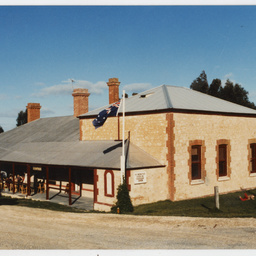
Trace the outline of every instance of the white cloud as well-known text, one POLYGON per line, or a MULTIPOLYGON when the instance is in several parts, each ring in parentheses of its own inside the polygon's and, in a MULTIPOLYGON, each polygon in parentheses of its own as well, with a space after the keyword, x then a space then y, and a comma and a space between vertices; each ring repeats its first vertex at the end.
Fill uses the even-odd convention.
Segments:
POLYGON ((56 85, 49 87, 42 88, 38 93, 33 93, 32 96, 38 97, 42 97, 52 95, 61 95, 70 94, 72 91, 72 89, 70 85, 66 85, 61 84, 57 85, 56 85))
POLYGON ((138 92, 136 93, 147 90, 153 87, 152 86, 150 83, 133 83, 131 84, 126 85, 122 88, 126 91, 131 92, 138 92))
POLYGON ((228 79, 233 76, 233 73, 229 73, 225 75, 224 78, 224 79, 228 79))
POLYGON ((231 81, 234 85, 236 82, 232 77, 233 77, 233 73, 229 73, 225 75, 224 76, 224 77, 221 81, 222 86, 224 87, 227 80, 231 81))
POLYGON ((94 83, 88 81, 82 80, 77 80, 76 79, 74 83, 71 83, 71 80, 65 80, 67 81, 62 81, 60 84, 42 88, 39 92, 31 94, 33 95, 31 96, 38 97, 43 97, 51 95, 70 95, 72 92, 74 88, 85 88, 89 90, 89 93, 100 94, 104 93, 104 89, 107 89, 107 85, 106 82, 101 81, 94 83))
POLYGON ((104 92, 104 90, 108 89, 108 87, 105 81, 99 81, 95 83, 94 83, 87 81, 81 80, 77 80, 76 82, 75 80, 74 87, 77 88, 86 88, 88 89, 90 93, 101 94, 105 93, 104 92))
POLYGON ((46 116, 55 114, 55 112, 48 108, 42 108, 41 111, 42 116, 46 116))
MULTIPOLYGON (((33 97, 44 97, 52 95, 71 95, 74 88, 84 88, 88 89, 89 93, 94 94, 104 94, 105 91, 109 89, 105 81, 99 81, 95 83, 89 81, 83 80, 74 80, 72 84, 71 79, 70 79, 63 81, 59 84, 48 87, 44 87, 42 88, 37 92, 32 94, 33 97)), ((153 87, 150 83, 131 83, 133 84, 128 84, 123 87, 123 89, 127 92, 139 92, 147 90, 153 87)))

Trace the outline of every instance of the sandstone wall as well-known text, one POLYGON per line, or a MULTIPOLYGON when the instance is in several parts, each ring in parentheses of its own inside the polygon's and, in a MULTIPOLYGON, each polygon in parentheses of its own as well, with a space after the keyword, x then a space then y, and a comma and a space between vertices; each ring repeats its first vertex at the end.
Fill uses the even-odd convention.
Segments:
POLYGON ((175 180, 174 184, 176 191, 175 196, 175 200, 179 200, 210 195, 214 194, 214 186, 219 186, 220 193, 226 193, 232 191, 238 191, 240 187, 247 188, 252 188, 256 186, 256 177, 249 173, 248 167, 249 163, 248 157, 249 153, 248 146, 248 140, 256 137, 256 118, 213 115, 191 114, 186 114, 176 113, 174 116, 175 125, 174 129, 175 137, 174 145, 175 149, 175 180), (206 160, 205 167, 205 181, 192 185, 188 177, 189 171, 188 159, 189 161, 189 155, 188 148, 191 140, 203 140, 206 148, 205 155, 206 160), (217 178, 217 165, 216 161, 217 153, 216 148, 217 140, 230 140, 230 177, 217 178))
MULTIPOLYGON (((167 123, 166 114, 156 114, 152 115, 125 116, 125 138, 128 138, 130 131, 130 141, 154 157, 161 163, 167 165, 166 155, 168 151, 166 145, 168 137, 166 130, 167 123)), ((166 168, 156 168, 154 169, 142 170, 146 172, 146 183, 140 184, 134 184, 134 171, 131 171, 131 175, 128 183, 131 185, 131 191, 130 195, 134 205, 153 202, 160 200, 164 200, 169 198, 168 189, 168 176, 166 168)), ((81 140, 109 140, 122 139, 122 132, 123 126, 122 117, 110 117, 102 127, 95 130, 92 124, 92 119, 83 119, 80 121, 81 127, 81 140)), ((97 187, 100 189, 98 197, 98 202, 109 204, 113 204, 116 199, 116 190, 114 198, 104 196, 104 170, 98 170, 98 182, 97 187)), ((115 179, 115 190, 120 183, 120 175, 119 171, 114 171, 115 179)), ((104 205, 95 204, 95 208, 103 210, 104 209, 111 208, 104 205)))
POLYGON ((116 201, 117 189, 119 185, 121 180, 120 171, 113 171, 114 177, 114 185, 113 183, 114 189, 114 195, 110 197, 105 195, 105 186, 104 175, 106 170, 97 169, 97 174, 98 178, 97 185, 98 192, 97 197, 97 201, 94 205, 94 210, 105 211, 109 211, 111 210, 111 206, 115 204, 116 201))
MULTIPOLYGON (((166 114, 156 114, 152 115, 125 116, 125 138, 128 138, 128 133, 130 130, 130 141, 153 156, 157 158, 163 165, 166 161, 166 155, 167 151, 166 146, 167 137, 166 130, 167 123, 166 118, 166 114)), ((95 129, 92 123, 93 119, 81 119, 80 124, 81 140, 115 140, 122 139, 122 132, 123 126, 122 117, 109 117, 102 127, 95 129)))
POLYGON ((158 168, 154 169, 136 170, 131 171, 131 175, 129 181, 130 186, 131 184, 131 190, 130 195, 132 202, 134 206, 142 204, 155 202, 157 201, 169 199, 167 195, 167 185, 168 187, 166 176, 166 168, 158 168), (137 183, 136 179, 136 175, 141 173, 144 173, 145 177, 145 182, 139 183, 137 183))

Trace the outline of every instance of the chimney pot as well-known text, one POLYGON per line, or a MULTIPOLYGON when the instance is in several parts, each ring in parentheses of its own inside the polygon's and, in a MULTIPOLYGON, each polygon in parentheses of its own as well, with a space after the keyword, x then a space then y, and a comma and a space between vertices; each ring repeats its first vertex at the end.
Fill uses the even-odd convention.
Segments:
POLYGON ((73 95, 72 93, 74 104, 74 116, 77 117, 80 115, 87 113, 89 109, 88 98, 90 94, 87 89, 78 88, 73 90, 73 95))
POLYGON ((115 102, 119 101, 119 87, 120 83, 118 79, 119 78, 109 78, 109 82, 108 80, 107 84, 109 87, 109 104, 111 104, 115 102))
POLYGON ((26 105, 27 111, 27 121, 28 123, 35 120, 40 119, 40 110, 41 108, 40 103, 28 103, 27 107, 26 105))

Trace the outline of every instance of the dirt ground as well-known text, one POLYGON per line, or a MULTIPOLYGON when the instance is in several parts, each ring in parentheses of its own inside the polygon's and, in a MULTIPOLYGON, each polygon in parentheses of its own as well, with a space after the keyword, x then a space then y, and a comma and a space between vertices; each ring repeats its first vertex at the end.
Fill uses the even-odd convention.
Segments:
POLYGON ((250 218, 219 219, 213 218, 169 217, 133 216, 110 214, 76 213, 67 213, 38 209, 15 206, 2 205, 0 208, 1 224, 0 241, 0 249, 256 249, 256 219, 250 218))

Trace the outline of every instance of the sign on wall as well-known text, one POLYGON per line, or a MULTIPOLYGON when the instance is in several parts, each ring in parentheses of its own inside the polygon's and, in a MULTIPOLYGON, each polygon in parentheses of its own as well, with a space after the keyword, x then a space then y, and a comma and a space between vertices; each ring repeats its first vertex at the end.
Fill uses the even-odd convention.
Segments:
POLYGON ((134 184, 142 184, 147 182, 146 179, 146 172, 144 171, 136 171, 138 172, 134 172, 134 184))
POLYGON ((36 171, 42 171, 42 167, 33 167, 33 170, 36 171))

